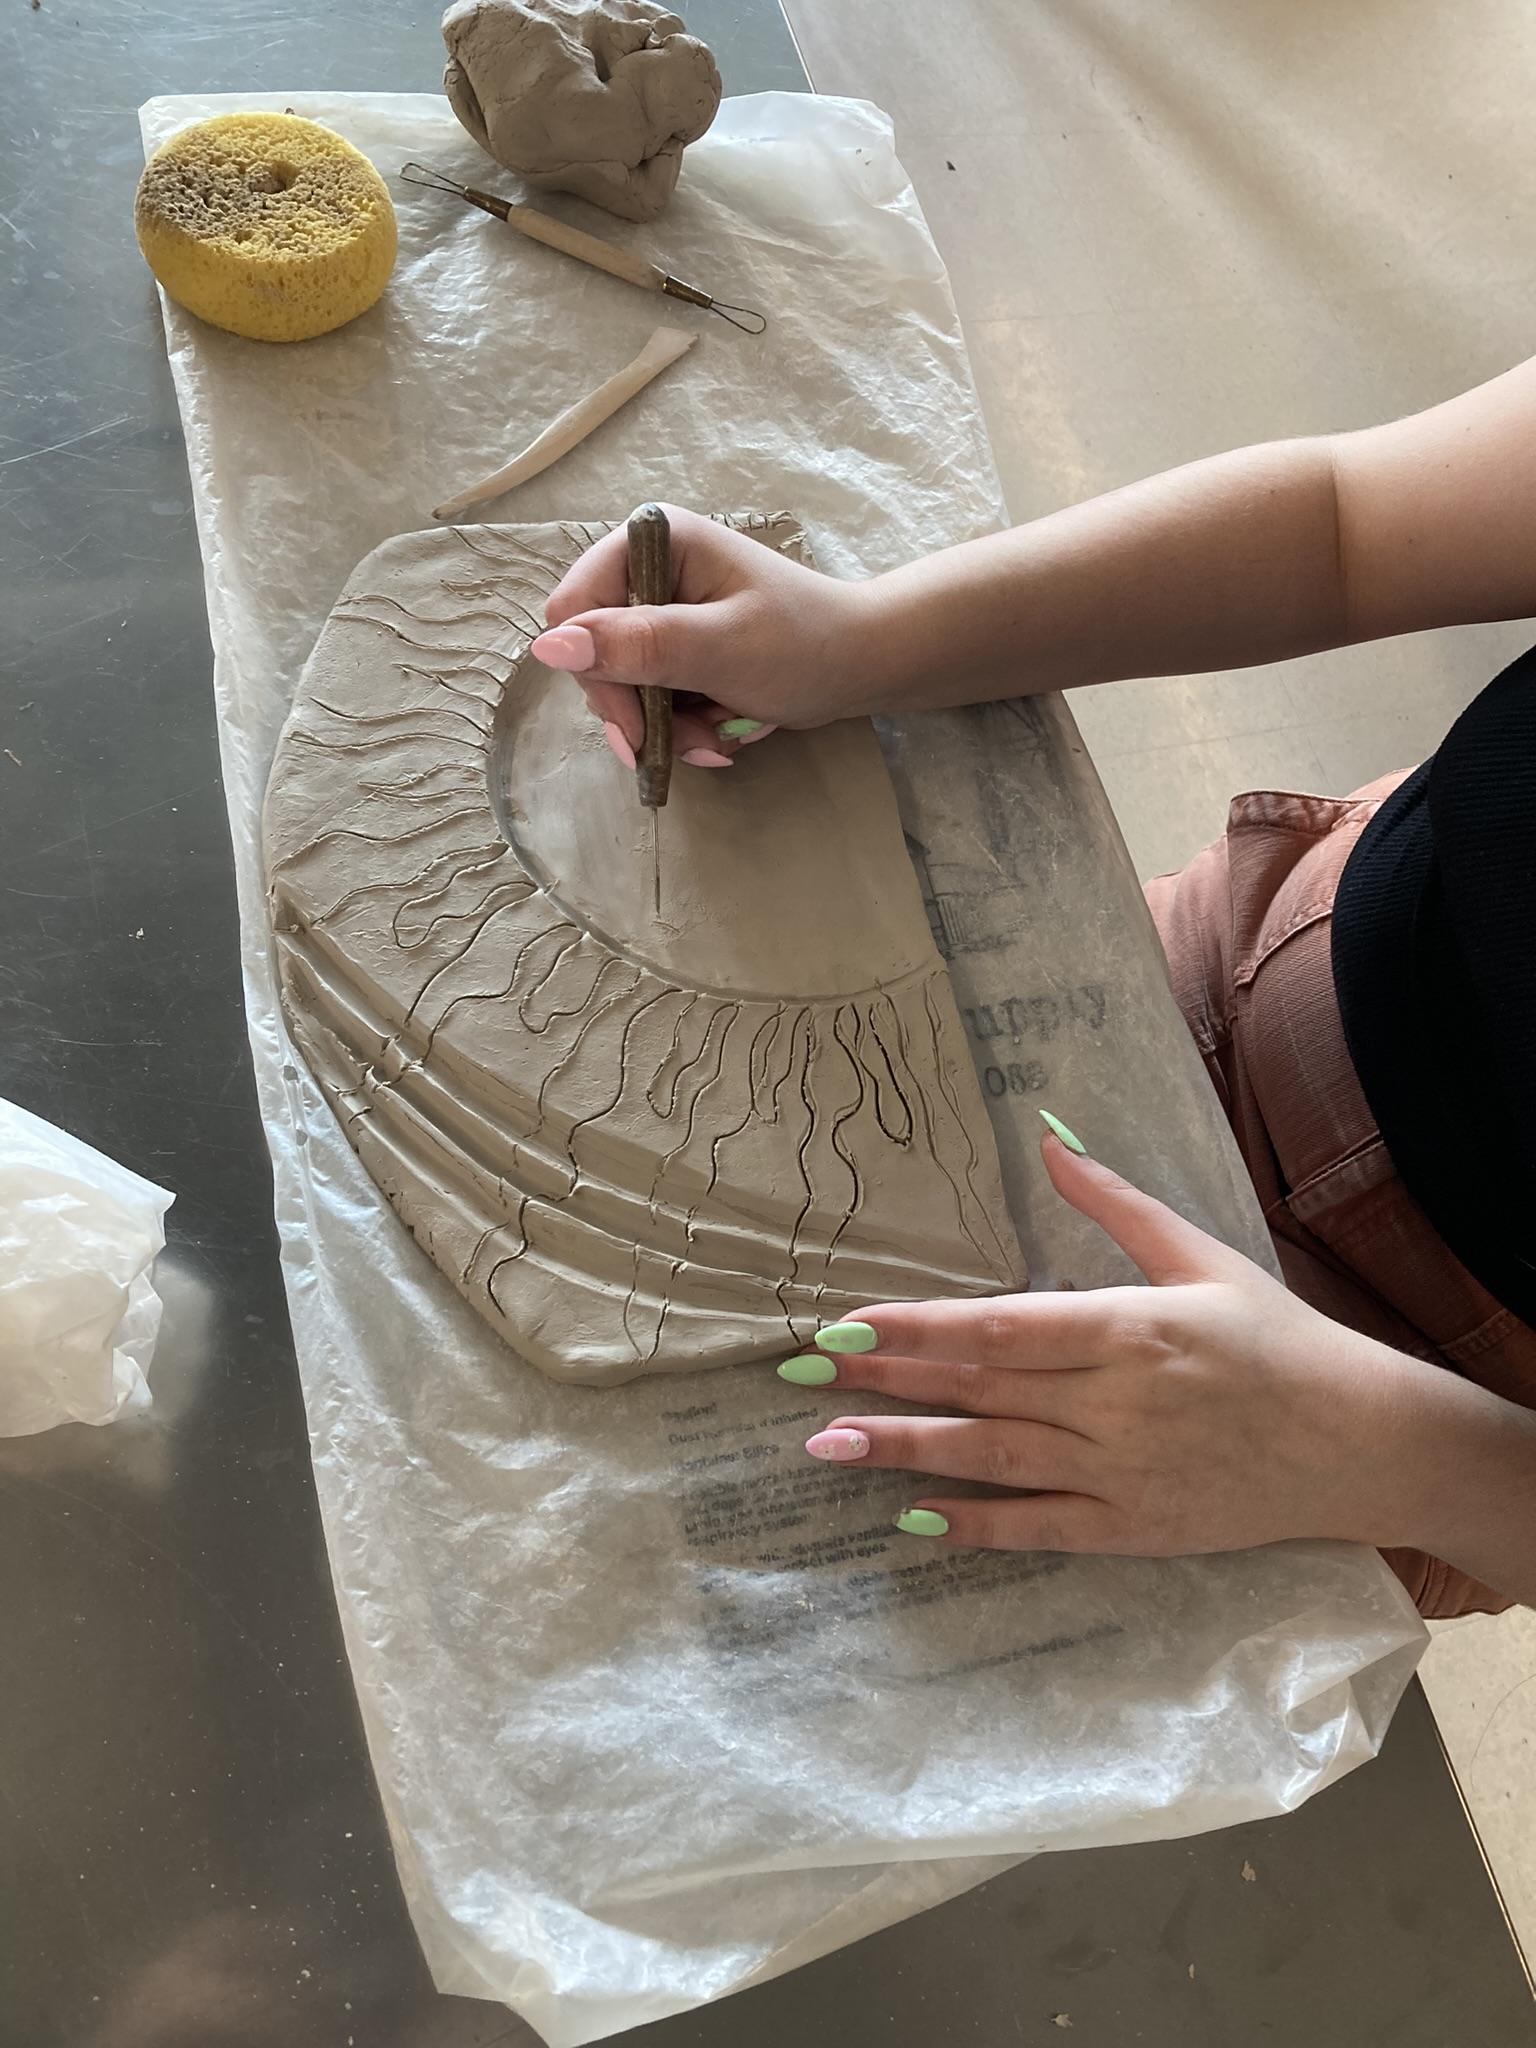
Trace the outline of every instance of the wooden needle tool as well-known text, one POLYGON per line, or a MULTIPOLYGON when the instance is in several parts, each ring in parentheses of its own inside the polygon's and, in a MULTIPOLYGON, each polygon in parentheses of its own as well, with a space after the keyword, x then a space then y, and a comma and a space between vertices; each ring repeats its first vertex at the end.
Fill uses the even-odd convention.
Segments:
POLYGON ((712 294, 669 273, 661 266, 530 206, 506 200, 465 184, 441 171, 413 160, 401 167, 403 181, 451 194, 501 220, 522 235, 645 290, 657 291, 712 312, 744 332, 755 335, 765 332, 767 318, 759 311, 718 300, 712 294))
MULTIPOLYGON (((644 719, 644 734, 636 765, 640 803, 651 813, 654 913, 661 915, 661 873, 659 857, 659 811, 667 803, 673 764, 673 698, 666 687, 641 687, 639 691, 644 719)), ((670 526, 664 510, 654 502, 641 505, 628 520, 628 596, 630 605, 666 605, 671 599, 670 526)))

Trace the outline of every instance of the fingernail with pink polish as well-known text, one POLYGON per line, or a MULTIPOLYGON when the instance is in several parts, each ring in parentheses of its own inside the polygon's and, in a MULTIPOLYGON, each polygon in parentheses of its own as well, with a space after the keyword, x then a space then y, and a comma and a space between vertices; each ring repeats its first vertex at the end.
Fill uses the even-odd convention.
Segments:
POLYGON ((706 747, 699 746, 684 751, 681 757, 684 762, 697 767, 712 768, 728 768, 733 765, 730 756, 706 747))
POLYGON ((851 1462, 864 1458, 870 1451, 870 1440, 864 1432, 855 1429, 839 1428, 820 1432, 807 1440, 805 1447, 809 1454, 819 1459, 832 1462, 851 1462))
POLYGON ((626 769, 634 771, 636 767, 636 758, 633 748, 619 727, 611 722, 603 720, 603 731, 610 749, 626 769))
POLYGON ((596 658, 595 644, 589 631, 581 626, 566 625, 547 630, 532 642, 531 651, 535 658, 547 666, 573 673, 580 673, 592 667, 596 658))

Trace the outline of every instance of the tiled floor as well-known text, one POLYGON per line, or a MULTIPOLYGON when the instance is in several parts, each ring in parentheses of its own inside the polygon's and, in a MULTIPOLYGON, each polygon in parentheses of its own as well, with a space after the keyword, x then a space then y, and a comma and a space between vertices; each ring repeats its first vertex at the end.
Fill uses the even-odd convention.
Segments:
MULTIPOLYGON (((1011 510, 1022 520, 1203 453, 1257 439, 1360 425, 1415 409, 1509 366, 1536 348, 1536 152, 1528 147, 1528 103, 1536 69, 1536 13, 1527 8, 1446 8, 1437 0, 1352 0, 1351 6, 1297 8, 1294 0, 1188 0, 1176 9, 1152 0, 785 0, 816 88, 874 99, 895 118, 898 144, 950 270, 1011 510)), ((1076 693, 1073 705, 1143 875, 1176 865, 1218 832, 1231 794, 1266 784, 1343 793, 1432 749, 1459 708, 1536 630, 1519 624, 1444 633, 1311 658, 1260 673, 1122 683, 1076 693)), ((1536 1613, 1440 1630, 1423 1669, 1443 1734, 1529 1956, 1536 1957, 1536 1613)))

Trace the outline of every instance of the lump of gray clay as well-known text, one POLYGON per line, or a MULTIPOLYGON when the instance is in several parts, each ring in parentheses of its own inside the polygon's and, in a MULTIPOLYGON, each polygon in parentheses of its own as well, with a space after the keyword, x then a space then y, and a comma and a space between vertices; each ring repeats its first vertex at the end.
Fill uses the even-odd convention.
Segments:
MULTIPOLYGON (((680 770, 659 823, 663 915, 653 915, 650 821, 572 682, 528 657, 550 591, 603 526, 435 529, 390 540, 359 564, 322 631, 276 754, 264 815, 267 870, 283 1012, 291 1036, 353 1147, 424 1251, 520 1356, 556 1379, 593 1385, 785 1356, 826 1320, 881 1299, 984 1294, 1025 1284, 990 1127, 944 965, 936 952, 875 734, 864 720, 782 735, 742 753, 729 775, 680 770)), ((803 537, 789 519, 733 521, 803 559, 803 537)))
POLYGON ((442 31, 449 54, 443 87, 460 122, 490 155, 535 188, 572 192, 627 220, 648 221, 663 211, 677 183, 684 147, 705 133, 718 110, 722 86, 711 52, 676 16, 650 0, 455 0, 443 18, 442 31))

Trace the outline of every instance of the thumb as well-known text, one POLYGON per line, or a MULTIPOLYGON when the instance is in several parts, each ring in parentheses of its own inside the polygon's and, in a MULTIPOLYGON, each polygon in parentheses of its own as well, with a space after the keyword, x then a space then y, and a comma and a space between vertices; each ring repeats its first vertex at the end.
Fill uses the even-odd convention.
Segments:
POLYGON ((1073 1150, 1056 1135, 1047 1135, 1042 1142, 1042 1156, 1053 1185, 1064 1200, 1100 1227, 1128 1255, 1149 1282, 1160 1286, 1217 1278, 1229 1273, 1235 1264, 1248 1265, 1241 1255, 1178 1215, 1165 1204, 1131 1184, 1101 1162, 1073 1150))
POLYGON ((602 609, 584 612, 547 631, 531 644, 535 658, 579 676, 584 683, 608 682, 636 687, 658 686, 691 691, 701 688, 699 679, 714 668, 706 651, 714 636, 699 606, 675 604, 602 609))

